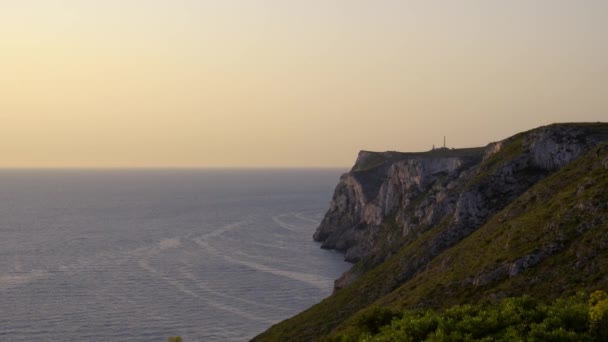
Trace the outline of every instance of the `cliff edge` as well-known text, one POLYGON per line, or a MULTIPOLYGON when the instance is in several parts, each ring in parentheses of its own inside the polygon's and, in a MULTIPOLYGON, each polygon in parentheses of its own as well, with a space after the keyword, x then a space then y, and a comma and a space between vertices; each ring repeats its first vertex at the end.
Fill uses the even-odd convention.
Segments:
POLYGON ((603 242, 579 242, 595 251, 592 257, 601 258, 601 262, 593 263, 584 248, 567 258, 571 245, 589 234, 608 235, 606 196, 608 180, 608 123, 573 123, 551 125, 524 132, 482 148, 450 150, 444 149, 422 153, 361 152, 352 170, 341 177, 328 211, 313 237, 326 248, 344 251, 346 260, 356 264, 336 282, 334 295, 293 318, 279 323, 256 340, 313 340, 347 328, 359 311, 365 312, 370 305, 396 307, 439 306, 486 300, 503 296, 530 293, 547 297, 558 296, 567 291, 595 288, 608 288, 608 277, 593 277, 593 272, 608 272, 608 250, 603 242), (564 282, 558 276, 572 259, 579 267, 568 268, 569 276, 578 280, 564 282), (534 288, 523 284, 535 284, 534 288))

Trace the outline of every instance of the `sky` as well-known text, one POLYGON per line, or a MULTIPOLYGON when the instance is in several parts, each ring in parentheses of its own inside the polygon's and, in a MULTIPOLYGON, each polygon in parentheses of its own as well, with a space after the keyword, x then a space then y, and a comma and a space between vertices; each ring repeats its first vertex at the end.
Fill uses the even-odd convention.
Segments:
POLYGON ((608 121, 608 0, 463 0, 459 1, 355 0, 145 0, 0 0, 0 168, 216 167, 347 167, 353 164, 359 150, 425 151, 447 139, 449 147, 483 146, 524 130, 556 122, 608 121))

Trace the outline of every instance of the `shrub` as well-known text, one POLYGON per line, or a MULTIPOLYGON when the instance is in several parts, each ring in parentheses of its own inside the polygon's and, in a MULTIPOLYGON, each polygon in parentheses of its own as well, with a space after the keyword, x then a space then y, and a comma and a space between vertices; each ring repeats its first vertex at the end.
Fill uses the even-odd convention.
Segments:
POLYGON ((588 298, 583 294, 563 299, 558 299, 550 303, 541 303, 529 297, 508 298, 494 304, 472 305, 457 305, 441 312, 430 310, 405 310, 400 317, 394 312, 386 308, 376 307, 359 314, 355 321, 356 329, 348 331, 342 336, 342 341, 517 341, 529 340, 548 341, 608 341, 608 296, 605 292, 597 291, 588 298))
POLYGON ((590 296, 589 303, 589 314, 591 321, 592 328, 597 336, 602 340, 608 340, 608 294, 603 291, 596 291, 590 296))
POLYGON ((379 333, 381 327, 389 324, 397 315, 396 313, 391 310, 387 308, 378 306, 373 306, 370 310, 366 310, 364 313, 357 317, 356 321, 356 325, 358 329, 362 332, 366 332, 371 334, 375 334, 379 333))

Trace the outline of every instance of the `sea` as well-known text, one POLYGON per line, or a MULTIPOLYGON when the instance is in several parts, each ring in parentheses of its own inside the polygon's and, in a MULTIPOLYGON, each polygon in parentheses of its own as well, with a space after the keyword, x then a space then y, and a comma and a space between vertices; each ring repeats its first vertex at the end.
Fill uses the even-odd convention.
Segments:
POLYGON ((247 341, 279 321, 286 319, 311 306, 331 294, 334 280, 350 267, 339 253, 320 249, 311 237, 328 207, 333 190, 343 170, 331 169, 207 170, 157 169, 145 170, 4 170, 0 171, 0 341, 22 342, 43 341, 166 341, 169 336, 181 336, 184 341, 247 341))

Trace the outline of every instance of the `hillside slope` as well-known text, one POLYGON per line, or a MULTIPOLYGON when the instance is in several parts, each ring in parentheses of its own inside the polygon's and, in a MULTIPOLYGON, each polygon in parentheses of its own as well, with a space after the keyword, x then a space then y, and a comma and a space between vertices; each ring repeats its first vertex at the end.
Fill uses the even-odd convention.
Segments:
MULTIPOLYGON (((592 292, 596 290, 608 290, 608 145, 603 144, 534 186, 483 226, 455 246, 447 250, 432 261, 423 271, 391 293, 379 299, 376 304, 393 309, 424 307, 446 308, 457 304, 482 302, 527 294, 540 299, 552 299, 574 295, 578 291, 592 292)), ((336 329, 335 334, 346 334, 356 320, 354 316, 336 329)), ((367 308, 355 315, 364 315, 371 310, 367 308)))
POLYGON ((359 262, 336 283, 336 293, 306 311, 271 328, 255 340, 305 340, 318 339, 333 331, 347 330, 356 313, 374 303, 393 307, 440 306, 528 292, 542 295, 547 288, 538 284, 552 283, 554 294, 577 288, 603 287, 603 280, 593 278, 593 270, 607 270, 606 265, 590 262, 604 246, 593 233, 605 229, 604 207, 594 202, 576 202, 575 207, 569 206, 574 199, 572 191, 585 198, 596 198, 606 186, 587 186, 585 182, 600 182, 605 172, 604 148, 593 150, 608 138, 608 124, 560 124, 538 128, 489 145, 485 149, 441 150, 424 154, 386 154, 362 153, 353 169, 341 179, 325 219, 315 234, 315 239, 323 242, 323 247, 344 250, 348 260, 359 262), (559 256, 567 257, 568 253, 574 253, 578 272, 586 268, 588 276, 571 279, 560 276, 564 262, 559 256), (586 238, 597 242, 593 248, 586 238), (583 244, 577 249, 571 249, 577 243, 583 244), (548 222, 541 227, 536 222, 548 222))

